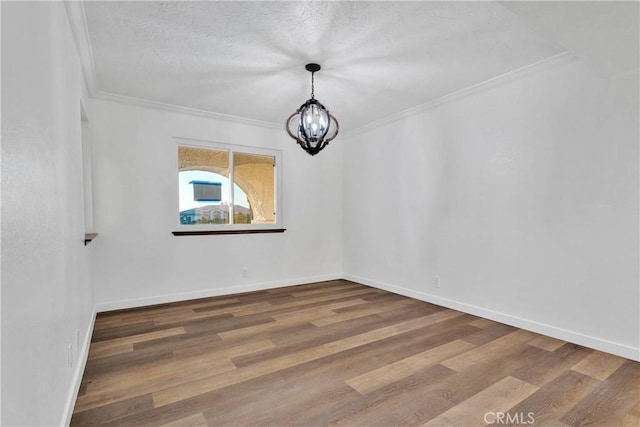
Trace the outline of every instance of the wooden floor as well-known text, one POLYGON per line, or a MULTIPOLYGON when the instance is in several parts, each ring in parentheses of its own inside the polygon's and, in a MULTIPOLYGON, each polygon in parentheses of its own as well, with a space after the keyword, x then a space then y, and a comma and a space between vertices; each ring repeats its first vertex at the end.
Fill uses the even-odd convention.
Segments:
POLYGON ((640 363, 441 307, 341 280, 100 314, 97 318, 88 360, 71 425, 194 426, 421 426, 529 425, 542 426, 640 426, 640 363))

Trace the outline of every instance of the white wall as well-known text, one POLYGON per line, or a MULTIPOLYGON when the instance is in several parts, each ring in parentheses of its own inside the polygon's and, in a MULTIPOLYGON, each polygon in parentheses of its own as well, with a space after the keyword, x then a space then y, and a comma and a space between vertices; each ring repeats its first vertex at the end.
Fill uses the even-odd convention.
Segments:
POLYGON ((636 359, 640 358, 639 299, 638 73, 606 81, 598 78, 579 62, 565 57, 477 88, 367 130, 344 143, 344 205, 343 240, 345 277, 527 328, 636 359), (432 276, 440 277, 440 288, 432 287, 432 276))
POLYGON ((283 127, 266 127, 242 121, 221 120, 101 100, 92 100, 92 120, 94 159, 94 204, 95 227, 99 235, 95 242, 95 280, 98 309, 103 310, 313 281, 340 277, 342 271, 341 230, 342 213, 341 208, 341 142, 335 141, 319 156, 311 157, 287 137, 283 127), (283 201, 284 233, 243 235, 173 236, 177 220, 177 200, 172 194, 177 185, 176 155, 177 149, 173 136, 283 150, 283 201), (249 268, 249 278, 242 278, 242 267, 249 268))
POLYGON ((2 425, 60 425, 68 419, 67 410, 72 403, 90 327, 92 322, 94 305, 90 274, 91 246, 84 247, 82 168, 80 125, 80 102, 83 97, 84 85, 63 2, 2 2, 2 9, 2 221, 1 225, 2 247, 2 312, 2 425), (72 345, 72 366, 68 366, 68 344, 72 345), (76 329, 80 336, 80 346, 76 339, 76 329))

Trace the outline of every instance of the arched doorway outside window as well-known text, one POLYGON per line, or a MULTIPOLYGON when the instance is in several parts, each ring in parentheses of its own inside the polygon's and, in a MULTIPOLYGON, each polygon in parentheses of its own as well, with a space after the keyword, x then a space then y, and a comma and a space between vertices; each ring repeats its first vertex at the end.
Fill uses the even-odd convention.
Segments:
POLYGON ((180 218, 187 218, 186 211, 193 209, 197 224, 209 223, 218 224, 275 224, 275 156, 187 146, 179 146, 178 157, 180 212, 180 218), (188 196, 194 193, 184 183, 195 180, 208 180, 222 183, 222 199, 219 203, 199 204, 195 201, 188 202, 188 196), (218 206, 219 212, 228 214, 212 218, 210 214, 214 206, 218 206), (233 180, 233 193, 231 183, 233 180))

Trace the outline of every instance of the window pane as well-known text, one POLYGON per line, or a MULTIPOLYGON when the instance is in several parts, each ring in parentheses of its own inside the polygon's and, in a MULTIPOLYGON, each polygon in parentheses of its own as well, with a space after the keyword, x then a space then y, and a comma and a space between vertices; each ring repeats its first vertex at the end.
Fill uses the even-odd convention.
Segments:
POLYGON ((179 217, 181 225, 216 224, 230 224, 230 206, 232 201, 231 196, 229 174, 229 151, 180 146, 178 151, 179 187, 179 217))
POLYGON ((271 156, 242 153, 234 152, 234 180, 235 184, 234 191, 240 189, 242 193, 235 192, 235 211, 234 218, 236 223, 259 223, 274 224, 276 208, 275 203, 275 157, 271 156))

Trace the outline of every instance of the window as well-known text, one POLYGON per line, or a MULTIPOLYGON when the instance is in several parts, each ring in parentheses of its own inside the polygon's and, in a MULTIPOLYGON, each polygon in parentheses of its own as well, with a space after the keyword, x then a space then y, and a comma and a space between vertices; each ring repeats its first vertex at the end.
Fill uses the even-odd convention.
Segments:
POLYGON ((214 234, 232 232, 256 232, 283 231, 279 209, 281 151, 257 148, 178 139, 177 155, 178 183, 178 207, 176 219, 180 231, 173 234, 214 234))
POLYGON ((84 217, 84 232, 85 236, 84 241, 85 246, 97 236, 94 227, 93 196, 92 162, 92 147, 89 128, 89 123, 84 103, 80 100, 80 121, 81 137, 82 159, 83 189, 84 217))

